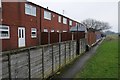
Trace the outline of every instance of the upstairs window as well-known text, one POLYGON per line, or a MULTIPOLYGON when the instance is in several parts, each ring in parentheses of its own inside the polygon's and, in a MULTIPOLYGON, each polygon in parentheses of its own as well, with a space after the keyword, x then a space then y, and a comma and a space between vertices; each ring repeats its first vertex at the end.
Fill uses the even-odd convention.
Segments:
POLYGON ((71 27, 72 25, 72 21, 70 19, 69 24, 71 27))
POLYGON ((67 19, 65 18, 63 18, 63 24, 67 24, 67 19))
POLYGON ((36 38, 37 36, 37 32, 36 28, 31 28, 31 38, 36 38))
POLYGON ((0 9, 2 7, 2 3, 1 0, 0 1, 0 9))
POLYGON ((9 27, 9 26, 0 25, 0 39, 9 39, 10 38, 9 27))
POLYGON ((25 14, 29 15, 36 16, 36 7, 33 6, 28 4, 25 4, 25 14))
POLYGON ((61 23, 61 16, 58 17, 58 22, 61 23))
POLYGON ((51 20, 51 13, 47 11, 44 11, 44 19, 51 20))

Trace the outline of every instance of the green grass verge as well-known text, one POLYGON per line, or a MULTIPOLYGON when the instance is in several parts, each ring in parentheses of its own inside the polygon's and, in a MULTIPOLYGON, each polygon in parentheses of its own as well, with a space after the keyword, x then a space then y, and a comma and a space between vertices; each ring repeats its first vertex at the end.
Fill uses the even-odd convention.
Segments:
POLYGON ((102 43, 97 50, 95 55, 84 65, 83 70, 76 74, 75 78, 118 78, 118 38, 115 36, 108 36, 102 43))

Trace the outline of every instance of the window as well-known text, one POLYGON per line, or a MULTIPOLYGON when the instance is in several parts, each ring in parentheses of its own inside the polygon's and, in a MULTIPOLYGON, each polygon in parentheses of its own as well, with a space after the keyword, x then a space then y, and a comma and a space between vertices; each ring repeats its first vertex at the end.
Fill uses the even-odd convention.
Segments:
POLYGON ((54 32, 53 28, 51 31, 52 32, 54 32))
POLYGON ((59 30, 56 31, 59 32, 59 30))
POLYGON ((61 23, 61 16, 58 17, 58 22, 61 23))
POLYGON ((9 39, 10 37, 9 30, 9 26, 0 25, 0 39, 9 39))
POLYGON ((63 32, 68 32, 65 30, 63 30, 63 32))
POLYGON ((70 19, 69 24, 71 27, 72 25, 72 21, 70 19))
POLYGON ((44 32, 48 32, 48 29, 44 29, 44 32))
POLYGON ((2 5, 2 4, 1 0, 0 1, 0 9, 2 5))
POLYGON ((31 28, 31 36, 32 38, 36 38, 37 36, 37 32, 36 28, 31 28))
POLYGON ((65 18, 63 18, 63 24, 67 24, 67 19, 65 18))
POLYGON ((78 26, 77 22, 76 25, 77 26, 78 26))
POLYGON ((25 14, 32 15, 32 16, 36 16, 36 7, 29 5, 30 4, 25 4, 25 14))
POLYGON ((44 11, 44 19, 51 20, 51 13, 47 11, 44 11))

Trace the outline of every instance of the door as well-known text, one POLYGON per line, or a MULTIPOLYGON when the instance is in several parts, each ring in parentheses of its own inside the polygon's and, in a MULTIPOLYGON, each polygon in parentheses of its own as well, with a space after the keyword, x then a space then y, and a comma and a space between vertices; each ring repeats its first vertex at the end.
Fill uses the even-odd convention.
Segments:
POLYGON ((18 47, 25 47, 25 28, 23 27, 19 27, 18 30, 18 47))

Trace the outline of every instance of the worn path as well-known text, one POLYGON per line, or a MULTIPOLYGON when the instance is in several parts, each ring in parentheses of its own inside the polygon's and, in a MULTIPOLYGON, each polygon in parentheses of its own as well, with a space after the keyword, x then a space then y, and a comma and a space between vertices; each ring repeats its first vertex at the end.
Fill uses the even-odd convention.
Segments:
POLYGON ((75 77, 76 73, 77 73, 81 70, 84 65, 89 59, 90 58, 94 55, 98 47, 101 43, 103 41, 100 41, 97 45, 93 47, 90 51, 85 53, 85 54, 81 56, 68 68, 64 71, 60 73, 60 75, 53 78, 60 78, 62 80, 63 79, 64 80, 64 78, 68 78, 71 79, 75 77))

